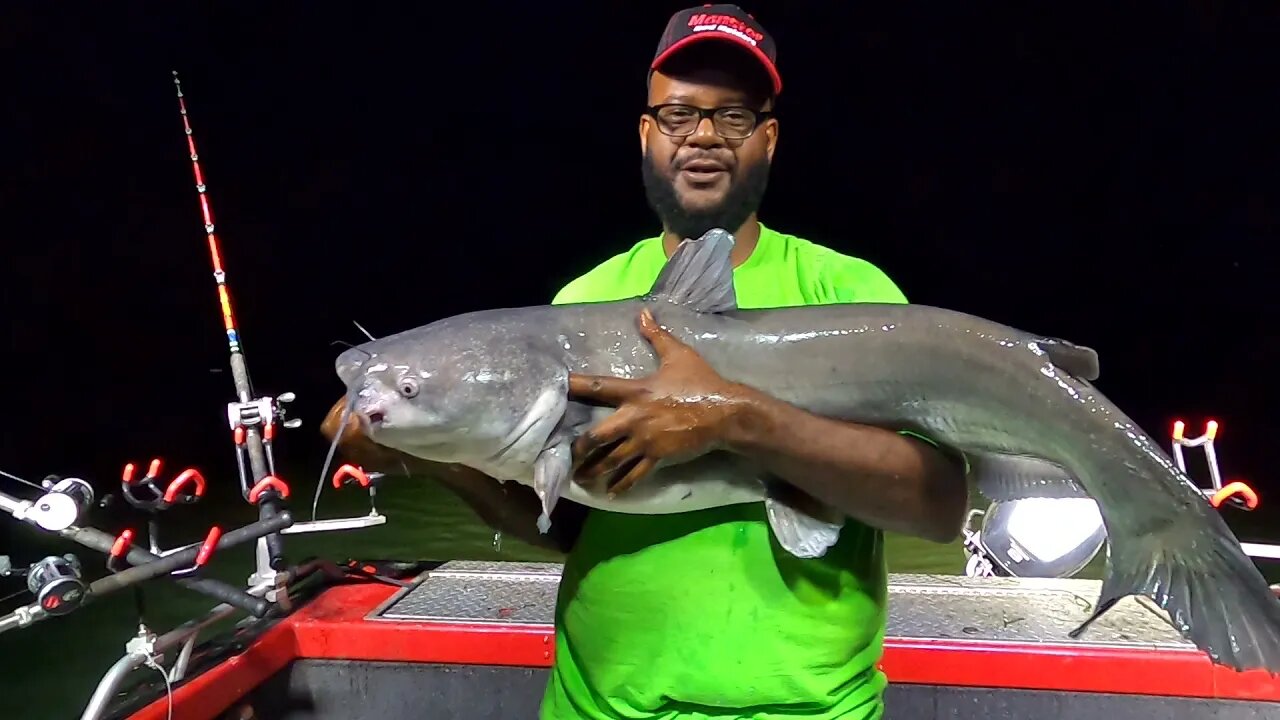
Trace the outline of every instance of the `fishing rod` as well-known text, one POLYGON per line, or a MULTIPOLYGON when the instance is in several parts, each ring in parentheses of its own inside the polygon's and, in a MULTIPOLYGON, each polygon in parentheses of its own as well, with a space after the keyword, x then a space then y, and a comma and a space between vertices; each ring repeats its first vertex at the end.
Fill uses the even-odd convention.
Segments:
MULTIPOLYGON (((227 404, 227 419, 233 435, 242 497, 259 508, 259 519, 264 522, 284 510, 284 502, 290 495, 288 485, 276 475, 272 446, 277 424, 296 429, 302 422, 298 419, 285 419, 284 405, 293 401, 296 396, 288 391, 276 397, 255 397, 240 334, 236 324, 221 248, 217 235, 206 182, 201 168, 180 78, 176 69, 172 74, 191 163, 228 346, 230 364, 237 400, 227 404)), ((256 571, 250 583, 269 581, 285 567, 283 543, 278 533, 270 533, 258 541, 256 571)))
POLYGON ((36 600, 0 617, 0 633, 68 614, 96 598, 130 588, 135 591, 139 617, 138 632, 126 645, 126 655, 103 676, 82 719, 98 720, 128 673, 144 664, 162 671, 168 683, 182 678, 199 632, 214 620, 239 609, 258 619, 275 610, 290 612, 289 594, 318 567, 331 568, 330 575, 387 581, 379 575, 354 573, 333 564, 313 561, 294 567, 286 566, 282 534, 356 529, 387 523, 372 504, 379 473, 366 473, 358 466, 343 464, 331 477, 335 490, 346 484, 360 484, 370 492, 369 515, 296 523, 284 504, 290 494, 289 486, 277 476, 272 448, 277 427, 296 428, 302 421, 287 417, 283 406, 295 400, 294 393, 257 397, 252 384, 232 303, 214 219, 178 72, 172 71, 227 340, 236 400, 227 404, 227 420, 233 436, 242 497, 260 510, 257 522, 225 532, 214 525, 202 541, 162 551, 157 540, 158 514, 174 506, 198 501, 204 495, 205 478, 190 467, 166 484, 160 481, 162 460, 154 458, 143 473, 132 463, 126 464, 120 480, 122 497, 132 506, 149 514, 147 547, 134 544, 134 531, 128 528, 117 537, 80 523, 95 502, 93 485, 81 479, 50 476, 38 484, 0 470, 1 474, 43 493, 34 502, 0 492, 0 513, 106 555, 108 575, 88 582, 79 559, 71 554, 46 557, 25 569, 14 568, 8 556, 0 555, 0 579, 25 573, 27 589, 36 600), (159 637, 144 624, 140 584, 167 577, 185 589, 201 593, 220 602, 208 615, 159 637), (255 569, 244 591, 202 573, 217 551, 252 541, 256 542, 255 569), (159 650, 182 646, 174 666, 166 671, 159 664, 159 650))
MULTIPOLYGON (((237 400, 227 404, 227 418, 234 440, 242 497, 259 508, 260 520, 265 521, 283 509, 290 492, 288 485, 277 475, 272 447, 277 425, 292 429, 302 424, 300 419, 287 419, 284 405, 293 402, 296 394, 287 392, 273 398, 255 396, 247 366, 242 339, 235 318, 221 248, 217 234, 207 186, 200 163, 183 89, 177 72, 171 70, 190 158, 228 346, 231 369, 237 400)), ((290 525, 283 533, 298 533, 356 529, 384 524, 387 518, 378 513, 373 501, 380 473, 365 473, 360 467, 344 464, 333 474, 332 483, 336 490, 346 484, 357 484, 367 489, 370 495, 370 513, 363 516, 318 520, 290 525)), ((269 582, 286 566, 281 534, 271 533, 258 542, 255 569, 249 584, 269 582)))

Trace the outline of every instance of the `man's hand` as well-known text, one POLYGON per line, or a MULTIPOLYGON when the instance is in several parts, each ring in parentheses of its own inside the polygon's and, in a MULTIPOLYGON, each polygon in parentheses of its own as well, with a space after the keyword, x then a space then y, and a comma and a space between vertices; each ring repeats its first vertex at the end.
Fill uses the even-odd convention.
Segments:
POLYGON ((685 461, 723 446, 725 437, 736 416, 758 394, 749 388, 723 379, 699 354, 660 326, 647 308, 640 315, 639 330, 653 347, 661 363, 658 371, 643 379, 571 374, 569 378, 569 397, 616 406, 618 410, 574 442, 575 478, 584 485, 608 475, 605 486, 610 496, 627 490, 653 470, 661 459, 685 461))
POLYGON ((728 381, 711 368, 696 351, 662 329, 646 309, 640 317, 640 330, 660 358, 660 368, 643 380, 570 374, 569 396, 619 407, 617 411, 574 442, 573 452, 577 479, 585 485, 604 476, 610 497, 629 488, 653 470, 660 460, 686 461, 711 450, 721 449, 751 458, 765 471, 825 504, 874 527, 942 542, 952 542, 959 534, 968 500, 963 462, 918 439, 889 430, 815 415, 747 386, 728 381))

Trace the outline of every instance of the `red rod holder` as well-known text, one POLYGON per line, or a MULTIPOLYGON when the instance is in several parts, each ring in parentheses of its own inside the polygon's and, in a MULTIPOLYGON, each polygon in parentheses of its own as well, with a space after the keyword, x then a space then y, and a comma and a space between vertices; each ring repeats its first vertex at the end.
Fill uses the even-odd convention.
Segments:
POLYGON ((213 526, 210 530, 197 555, 195 561, 195 567, 199 568, 207 564, 214 552, 221 537, 222 533, 219 527, 213 526))
POLYGON ((1210 500, 1211 505, 1216 508, 1221 506, 1223 502, 1239 497, 1250 511, 1254 509, 1259 505, 1259 500, 1255 491, 1243 482, 1237 481, 1228 484, 1214 494, 1210 500))
POLYGON ((193 498, 199 498, 203 496, 206 485, 205 480, 198 470, 192 469, 187 469, 171 482, 167 487, 164 494, 164 501, 171 504, 177 500, 179 492, 188 485, 195 484, 190 494, 193 498))
POLYGON ((262 494, 269 490, 273 490, 277 492, 282 499, 287 499, 289 495, 289 489, 286 483, 274 476, 268 475, 256 484, 250 491, 248 497, 249 502, 257 504, 262 494))
POLYGON ((337 469, 332 479, 333 487, 338 490, 347 480, 358 482, 361 486, 366 488, 370 486, 370 481, 366 473, 360 467, 349 464, 344 464, 337 469))

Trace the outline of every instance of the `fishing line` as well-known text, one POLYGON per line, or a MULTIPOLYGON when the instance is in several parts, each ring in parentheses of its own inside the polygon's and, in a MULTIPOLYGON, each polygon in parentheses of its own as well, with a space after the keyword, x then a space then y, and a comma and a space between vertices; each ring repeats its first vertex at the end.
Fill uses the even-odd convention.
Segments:
POLYGON ((317 484, 313 498, 311 518, 313 522, 317 519, 318 502, 335 455, 338 444, 345 433, 347 423, 357 398, 356 390, 357 384, 356 380, 364 375, 367 364, 375 358, 371 352, 353 346, 352 349, 362 352, 368 357, 361 363, 351 382, 347 387, 346 396, 347 401, 339 418, 338 429, 331 441, 317 484))
POLYGON ((154 669, 161 674, 165 684, 167 704, 168 708, 167 713, 168 720, 173 720, 173 694, 171 682, 168 674, 161 665, 160 666, 154 657, 148 657, 144 665, 154 669))
POLYGON ((43 486, 7 472, 0 470, 0 475, 4 476, 34 488, 41 491, 42 493, 48 490, 43 486))
POLYGON ((355 393, 349 390, 347 394, 347 400, 339 419, 338 429, 333 438, 327 453, 324 465, 320 474, 313 498, 311 520, 316 522, 318 503, 321 494, 339 442, 346 430, 346 424, 356 399, 355 393))

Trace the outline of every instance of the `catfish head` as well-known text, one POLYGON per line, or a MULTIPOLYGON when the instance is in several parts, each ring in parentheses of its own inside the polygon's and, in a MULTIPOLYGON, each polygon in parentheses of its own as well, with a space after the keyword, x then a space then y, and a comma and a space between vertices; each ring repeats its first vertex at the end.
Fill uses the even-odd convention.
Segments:
POLYGON ((353 399, 352 412, 366 435, 376 443, 427 460, 468 465, 501 480, 530 481, 535 461, 548 445, 568 406, 567 387, 568 370, 563 358, 521 330, 521 322, 502 316, 520 311, 492 311, 459 316, 367 343, 341 353, 335 367, 353 399))
POLYGON ((403 474, 409 477, 415 474, 427 474, 440 465, 373 442, 367 435, 357 415, 347 412, 347 398, 340 398, 332 406, 318 428, 323 437, 336 445, 338 454, 345 459, 361 466, 364 470, 390 475, 403 474))

